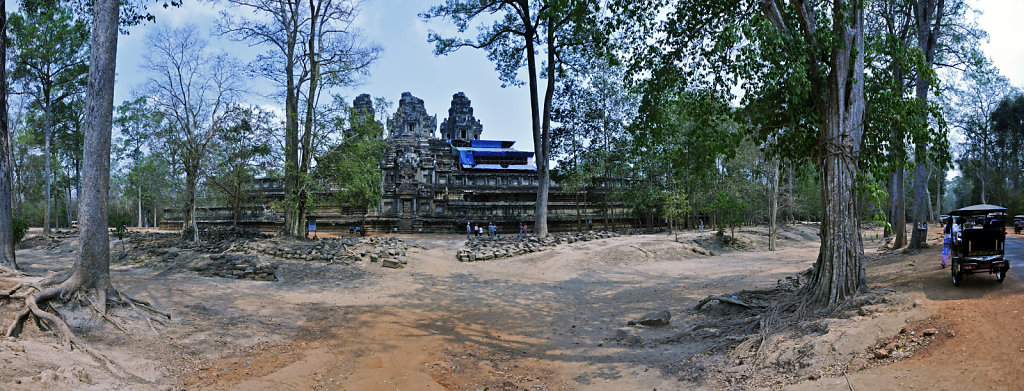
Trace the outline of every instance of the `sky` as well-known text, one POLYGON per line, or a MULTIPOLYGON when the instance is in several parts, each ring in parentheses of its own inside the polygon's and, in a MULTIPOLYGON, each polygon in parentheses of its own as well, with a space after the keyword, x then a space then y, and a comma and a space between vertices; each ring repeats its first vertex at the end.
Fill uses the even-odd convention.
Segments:
MULTIPOLYGON (((532 150, 528 88, 524 87, 502 88, 493 64, 482 50, 467 49, 445 56, 435 56, 427 39, 428 31, 433 30, 450 33, 453 29, 450 21, 438 20, 424 21, 417 15, 442 0, 364 0, 357 23, 365 38, 378 44, 383 48, 382 56, 372 69, 370 76, 359 85, 336 91, 350 100, 360 93, 368 93, 375 97, 383 97, 397 104, 402 92, 407 91, 424 100, 427 112, 436 115, 438 126, 446 116, 453 93, 463 91, 472 101, 476 117, 482 122, 484 129, 483 138, 515 140, 519 149, 532 150)), ((119 38, 115 95, 115 104, 131 98, 148 77, 139 66, 147 55, 146 34, 154 29, 194 24, 202 31, 210 33, 209 46, 217 50, 224 50, 244 61, 265 50, 213 35, 220 6, 207 1, 185 0, 183 7, 166 9, 155 7, 151 10, 158 21, 134 27, 119 38)), ((1024 14, 1024 0, 969 0, 978 12, 978 24, 989 33, 989 41, 982 45, 986 53, 1014 86, 1024 88, 1024 41, 1019 20, 1024 14)), ((247 100, 281 112, 279 103, 266 97, 273 89, 268 81, 256 78, 249 84, 254 92, 247 100)), ((17 2, 7 2, 10 11, 17 7, 17 2)))
MULTIPOLYGON (((493 64, 487 58, 485 52, 477 50, 462 50, 446 56, 435 56, 426 36, 430 30, 449 32, 454 30, 450 21, 435 20, 425 23, 418 15, 439 0, 364 0, 357 24, 365 38, 383 47, 382 56, 372 68, 370 76, 355 86, 334 91, 351 100, 362 93, 385 98, 394 103, 388 116, 393 113, 403 92, 409 92, 423 100, 428 114, 436 115, 439 126, 446 117, 454 93, 463 92, 471 99, 476 118, 482 121, 484 139, 515 140, 519 149, 532 150, 532 139, 528 88, 502 88, 493 64)), ((155 28, 174 27, 191 24, 211 33, 208 44, 212 48, 226 51, 246 61, 266 49, 212 35, 219 12, 209 3, 198 3, 194 0, 185 0, 184 6, 177 9, 154 8, 150 11, 158 18, 156 22, 134 27, 119 38, 115 104, 130 98, 147 79, 140 67, 147 53, 146 34, 155 28)), ((251 88, 258 91, 249 97, 249 101, 262 105, 282 106, 266 97, 273 89, 265 79, 255 79, 251 88)))
POLYGON ((1003 75, 1008 77, 1014 87, 1024 88, 1024 35, 1021 28, 1021 21, 1024 16, 1024 0, 976 0, 971 2, 980 13, 977 18, 979 26, 989 32, 989 42, 982 44, 983 49, 1003 75))

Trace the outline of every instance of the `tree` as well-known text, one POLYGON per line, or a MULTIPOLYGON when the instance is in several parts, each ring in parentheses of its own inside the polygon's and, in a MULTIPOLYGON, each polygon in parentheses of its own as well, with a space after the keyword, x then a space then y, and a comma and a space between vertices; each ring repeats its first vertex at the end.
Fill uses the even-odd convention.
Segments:
POLYGON ((986 62, 983 66, 972 69, 951 83, 950 93, 944 95, 943 106, 952 128, 964 136, 965 141, 958 150, 958 164, 962 172, 957 197, 961 203, 974 202, 987 203, 993 201, 991 195, 995 187, 993 180, 999 177, 996 171, 1001 162, 999 158, 1000 147, 993 129, 993 115, 1006 97, 1021 93, 1011 86, 1009 80, 1004 76, 990 63, 986 62))
POLYGON ((627 151, 626 145, 630 137, 627 130, 637 114, 637 95, 632 93, 623 82, 624 70, 606 58, 589 58, 589 53, 572 53, 572 60, 565 60, 566 68, 555 87, 551 111, 551 121, 556 124, 551 131, 551 159, 558 161, 558 171, 555 178, 563 190, 575 193, 577 212, 577 226, 582 224, 580 195, 604 215, 604 227, 611 227, 610 217, 614 191, 611 182, 627 151), (595 193, 593 198, 587 193, 595 193))
POLYGON ((157 134, 163 121, 163 115, 147 103, 147 99, 142 96, 131 101, 126 101, 117 107, 117 116, 114 120, 114 124, 120 129, 119 145, 117 151, 120 158, 130 160, 132 167, 132 183, 136 189, 137 197, 137 227, 143 227, 143 184, 144 180, 142 167, 144 163, 145 153, 143 149, 157 134))
MULTIPOLYGON (((352 107, 348 115, 338 116, 333 119, 333 126, 348 129, 340 143, 317 160, 317 178, 323 179, 322 183, 331 184, 337 187, 330 189, 332 201, 343 208, 349 208, 363 215, 368 209, 380 204, 382 193, 381 185, 383 178, 382 172, 377 168, 387 146, 383 139, 384 126, 367 113, 358 112, 352 107)), ((348 105, 342 101, 336 99, 340 105, 348 105)))
POLYGON ((666 206, 665 216, 669 222, 669 231, 672 232, 674 227, 675 222, 689 214, 691 212, 692 206, 686 194, 681 190, 677 190, 666 195, 666 206))
MULTIPOLYGON (((84 86, 88 57, 88 27, 85 22, 75 17, 71 9, 61 6, 61 2, 33 0, 22 0, 21 13, 13 14, 10 19, 12 47, 14 51, 13 66, 11 74, 12 80, 21 84, 23 93, 31 95, 44 114, 43 123, 45 160, 51 162, 52 116, 54 105, 81 91, 84 86)), ((43 222, 43 236, 48 236, 50 231, 51 179, 50 164, 46 164, 44 173, 46 210, 43 222)))
POLYGON ((370 66, 379 56, 380 48, 374 45, 364 44, 353 24, 358 14, 358 1, 348 0, 226 0, 229 4, 251 10, 258 16, 251 18, 238 18, 226 12, 222 14, 220 25, 222 32, 255 45, 267 45, 272 48, 253 63, 253 68, 265 77, 283 87, 285 99, 284 159, 285 215, 284 234, 303 238, 306 232, 305 216, 313 183, 309 182, 312 159, 318 152, 319 143, 313 143, 319 131, 317 113, 318 101, 324 89, 347 85, 368 72, 370 66))
POLYGON ((52 116, 55 131, 53 135, 53 145, 58 166, 65 170, 61 175, 68 179, 64 182, 67 193, 67 215, 69 228, 74 215, 73 204, 70 196, 73 188, 75 194, 81 194, 81 186, 80 177, 84 136, 82 130, 82 123, 84 116, 85 98, 84 91, 60 103, 55 105, 52 116))
POLYGON ((865 116, 865 141, 861 160, 866 172, 870 172, 878 179, 887 181, 888 200, 886 213, 887 221, 885 236, 893 236, 893 248, 900 248, 906 245, 905 175, 907 159, 907 145, 912 143, 909 135, 919 130, 921 124, 917 111, 920 107, 908 94, 912 72, 915 64, 921 60, 915 44, 911 43, 913 34, 912 6, 907 1, 872 1, 868 10, 866 29, 867 65, 869 71, 866 80, 867 110, 865 116))
MULTIPOLYGON (((666 10, 653 1, 619 1, 612 13, 621 16, 619 26, 631 26, 625 39, 637 46, 623 52, 636 60, 632 67, 637 73, 646 68, 653 77, 671 74, 666 88, 677 88, 681 84, 690 89, 708 86, 718 91, 728 91, 741 79, 745 102, 762 102, 755 118, 767 118, 769 109, 790 126, 754 126, 765 131, 759 137, 771 136, 794 157, 814 161, 819 174, 822 199, 821 248, 809 281, 802 289, 807 301, 818 307, 834 308, 848 297, 866 288, 866 273, 855 186, 864 127, 865 97, 864 92, 865 42, 864 18, 865 0, 836 0, 821 2, 794 1, 784 5, 774 0, 751 1, 735 0, 702 1, 692 0, 673 1, 667 19, 660 21, 657 15, 666 10), (654 24, 655 34, 642 27, 654 24), (787 107, 786 111, 777 113, 779 107, 787 107)), ((654 88, 655 95, 666 89, 654 88)))
POLYGON ((242 207, 254 197, 253 190, 257 173, 268 171, 272 149, 270 144, 273 130, 270 124, 273 119, 273 114, 256 108, 238 108, 231 111, 231 116, 218 136, 217 144, 212 151, 215 163, 211 170, 210 185, 232 209, 232 224, 237 225, 242 207))
MULTIPOLYGON (((13 210, 13 165, 11 135, 8 118, 8 90, 6 65, 0 71, 0 274, 7 274, 17 270, 15 248, 13 210)), ((7 64, 7 26, 6 11, 0 14, 0 63, 7 64)), ((6 5, 6 0, 1 4, 6 5)))
POLYGON ((152 98, 152 103, 168 122, 167 138, 180 148, 182 165, 185 172, 185 195, 182 207, 183 216, 182 233, 187 234, 191 228, 193 240, 200 241, 195 215, 197 197, 196 192, 203 175, 203 164, 207 159, 207 154, 218 133, 225 128, 242 89, 239 70, 225 54, 210 54, 195 25, 179 29, 154 31, 148 38, 151 51, 142 67, 157 76, 146 81, 146 88, 152 98))
MULTIPOLYGON (((964 38, 973 31, 960 20, 969 9, 964 1, 950 0, 950 5, 944 0, 910 0, 913 6, 917 46, 924 58, 918 65, 915 82, 915 95, 919 105, 929 107, 929 91, 934 79, 934 67, 938 61, 948 61, 947 66, 969 65, 977 61, 976 48, 969 44, 977 41, 964 38), (971 49, 960 47, 966 41, 971 49), (957 65, 948 60, 958 60, 957 65)), ((917 142, 915 146, 914 198, 913 217, 915 225, 928 219, 926 211, 931 202, 927 195, 927 180, 930 158, 929 154, 936 150, 943 155, 948 154, 948 142, 940 143, 917 142)), ((926 239, 924 232, 916 229, 911 234, 909 248, 914 249, 922 247, 926 239)), ((941 117, 941 111, 924 109, 919 120, 923 124, 926 130, 929 126, 929 113, 936 113, 941 117)))
POLYGON ((487 27, 483 22, 478 28, 481 34, 475 39, 444 38, 432 31, 427 39, 435 45, 435 55, 448 54, 465 47, 485 50, 496 66, 502 85, 522 85, 519 75, 525 57, 531 106, 532 130, 537 168, 538 188, 535 215, 534 232, 539 235, 547 235, 547 208, 550 183, 551 117, 553 97, 557 80, 561 76, 563 60, 569 51, 588 45, 592 48, 602 48, 605 37, 599 30, 600 1, 592 0, 449 0, 442 5, 432 7, 420 15, 425 19, 450 18, 460 33, 465 33, 474 19, 482 15, 494 15, 493 24, 487 27), (542 104, 539 94, 539 76, 547 80, 542 104), (543 69, 539 72, 537 55, 544 50, 543 69))
POLYGON ((114 304, 120 307, 144 308, 154 313, 166 316, 140 300, 133 299, 115 289, 110 281, 109 266, 108 200, 113 95, 119 11, 119 0, 96 0, 93 5, 93 21, 89 70, 85 124, 83 192, 81 199, 81 226, 78 256, 70 270, 47 277, 31 286, 17 285, 8 296, 24 298, 25 308, 17 313, 15 321, 8 329, 7 336, 15 336, 30 314, 49 324, 58 331, 65 348, 70 349, 73 344, 105 362, 110 369, 120 373, 106 358, 91 350, 79 341, 60 317, 43 309, 52 306, 50 302, 61 303, 66 311, 89 307, 107 320, 107 304, 114 304), (32 294, 14 295, 17 291, 41 289, 32 294))

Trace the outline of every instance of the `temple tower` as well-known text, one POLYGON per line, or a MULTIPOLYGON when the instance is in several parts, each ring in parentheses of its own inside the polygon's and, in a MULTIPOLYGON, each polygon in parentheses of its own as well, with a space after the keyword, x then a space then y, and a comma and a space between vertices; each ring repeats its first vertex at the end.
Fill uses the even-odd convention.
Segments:
POLYGON ((392 138, 432 138, 437 127, 436 120, 436 116, 428 115, 425 109, 424 102, 422 99, 413 96, 408 92, 403 92, 400 99, 398 109, 392 118, 387 121, 388 129, 392 138))
POLYGON ((353 106, 354 111, 352 114, 357 121, 353 121, 362 125, 366 123, 366 121, 371 121, 375 120, 375 111, 373 107, 371 95, 367 94, 361 94, 354 99, 353 106))
POLYGON ((482 132, 482 124, 474 117, 471 102, 463 92, 457 92, 453 97, 447 118, 441 123, 441 137, 445 140, 479 140, 482 132))

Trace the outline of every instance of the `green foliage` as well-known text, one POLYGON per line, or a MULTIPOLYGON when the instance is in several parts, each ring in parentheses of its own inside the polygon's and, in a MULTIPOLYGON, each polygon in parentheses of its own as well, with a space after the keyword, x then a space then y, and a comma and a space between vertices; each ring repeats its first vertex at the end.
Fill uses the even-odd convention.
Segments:
POLYGON ((365 118, 353 110, 348 115, 336 117, 333 126, 343 128, 348 125, 341 143, 317 160, 316 177, 336 187, 332 189, 331 201, 342 207, 352 208, 360 213, 380 204, 383 175, 378 166, 387 145, 382 139, 384 130, 382 124, 371 118, 365 118))
POLYGON ((689 199, 684 191, 680 190, 676 190, 667 194, 665 202, 665 217, 671 221, 675 221, 684 217, 690 213, 692 209, 692 206, 689 199))
POLYGON ((749 207, 737 194, 720 190, 716 195, 713 207, 718 213, 718 228, 721 231, 728 227, 731 231, 731 236, 735 237, 735 229, 741 226, 744 221, 744 215, 749 207))
POLYGON ((1009 80, 987 62, 984 66, 966 73, 958 80, 954 80, 949 89, 950 93, 944 96, 944 109, 952 127, 964 137, 956 162, 962 175, 954 181, 949 199, 953 201, 947 208, 952 209, 982 202, 1001 204, 1013 210, 1024 210, 1024 200, 1018 204, 1017 198, 1024 186, 1024 178, 1020 175, 1022 167, 1019 157, 1024 148, 1021 135, 1024 131, 1018 123, 1022 104, 1021 91, 1011 86, 1009 80))
POLYGON ((117 229, 123 227, 133 224, 133 217, 128 209, 121 207, 110 207, 108 214, 108 227, 117 229))
POLYGON ((275 131, 272 124, 274 119, 272 113, 255 108, 237 108, 232 110, 225 122, 225 128, 217 133, 217 141, 211 149, 211 161, 210 176, 207 184, 214 192, 219 201, 232 209, 236 218, 241 208, 249 205, 259 197, 258 192, 254 192, 257 177, 263 175, 272 165, 272 138, 275 131))
POLYGON ((868 180, 863 174, 859 174, 859 178, 858 183, 860 183, 859 189, 862 194, 867 197, 874 207, 871 214, 871 220, 879 226, 883 227, 886 232, 891 232, 892 228, 886 213, 886 209, 888 202, 888 195, 886 191, 882 186, 881 182, 868 180))
POLYGON ((113 232, 115 236, 118 240, 123 240, 128 232, 126 224, 119 224, 121 225, 116 225, 116 227, 113 232))
MULTIPOLYGON (((545 47, 552 51, 564 54, 572 50, 592 50, 606 48, 607 36, 600 31, 601 0, 589 0, 492 1, 488 2, 476 0, 446 0, 443 4, 432 7, 419 15, 425 20, 441 18, 448 19, 456 26, 458 33, 463 34, 476 22, 480 22, 476 27, 479 33, 476 38, 454 37, 444 37, 431 30, 427 40, 435 45, 434 53, 438 55, 448 54, 464 47, 481 49, 487 52, 488 58, 494 63, 503 87, 525 85, 519 78, 521 70, 534 54, 527 50, 529 44, 539 47, 550 37, 554 42, 546 42, 545 47), (489 18, 479 17, 482 15, 494 15, 489 18)), ((550 64, 560 68, 562 59, 560 55, 555 57, 558 64, 550 64)))
POLYGON ((85 75, 88 70, 89 27, 83 20, 76 18, 71 9, 62 6, 60 2, 23 0, 20 12, 10 15, 8 20, 10 36, 9 46, 15 53, 12 59, 14 65, 9 76, 14 82, 26 83, 26 89, 38 100, 47 104, 51 101, 59 101, 70 94, 85 87, 85 75))
POLYGON ((13 228, 14 244, 17 245, 24 238, 27 233, 29 229, 29 224, 26 218, 20 217, 13 217, 13 228))

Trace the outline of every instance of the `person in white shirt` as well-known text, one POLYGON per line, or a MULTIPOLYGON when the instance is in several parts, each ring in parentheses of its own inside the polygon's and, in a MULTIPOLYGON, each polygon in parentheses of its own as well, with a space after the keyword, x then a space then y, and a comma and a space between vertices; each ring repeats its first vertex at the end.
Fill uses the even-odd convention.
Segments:
POLYGON ((964 222, 963 217, 957 217, 952 226, 952 238, 954 243, 959 243, 961 238, 961 226, 964 222))

